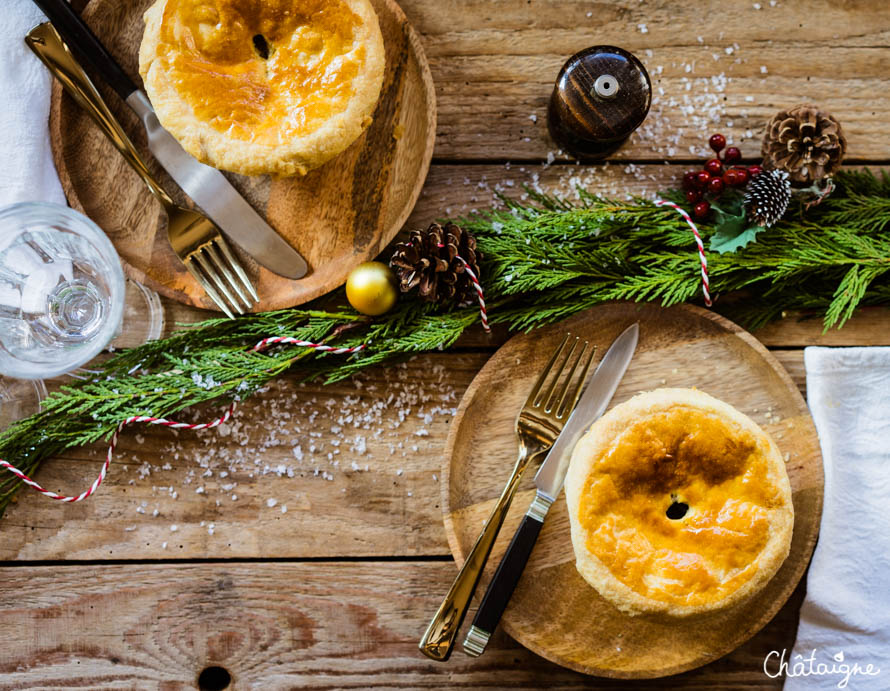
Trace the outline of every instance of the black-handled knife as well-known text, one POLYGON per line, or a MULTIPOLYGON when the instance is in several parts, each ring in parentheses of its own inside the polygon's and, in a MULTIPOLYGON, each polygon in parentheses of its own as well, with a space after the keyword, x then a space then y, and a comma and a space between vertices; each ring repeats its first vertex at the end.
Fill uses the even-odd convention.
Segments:
POLYGON ((145 93, 131 80, 82 19, 75 13, 66 0, 32 0, 45 13, 73 56, 79 63, 88 65, 96 75, 101 76, 139 117, 145 128, 149 150, 180 187, 210 218, 227 236, 264 266, 284 277, 298 279, 306 275, 309 269, 305 259, 268 224, 247 202, 220 171, 198 161, 185 151, 174 137, 162 127, 145 93))
POLYGON ((548 454, 535 477, 536 495, 514 536, 489 585, 463 644, 464 651, 473 657, 481 655, 504 612, 525 568, 550 507, 561 491, 568 468, 571 453, 580 438, 590 425, 604 413, 632 359, 638 341, 639 325, 634 323, 618 336, 603 357, 562 432, 548 454))
POLYGON ((126 74, 87 25, 77 14, 67 0, 32 0, 42 10, 79 62, 88 64, 93 71, 98 74, 125 100, 139 88, 126 74))

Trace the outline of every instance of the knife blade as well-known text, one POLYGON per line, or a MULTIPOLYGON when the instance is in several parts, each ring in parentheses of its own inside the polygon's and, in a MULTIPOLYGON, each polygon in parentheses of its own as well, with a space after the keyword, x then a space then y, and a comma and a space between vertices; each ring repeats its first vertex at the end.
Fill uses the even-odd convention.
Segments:
POLYGON ((162 127, 146 95, 140 90, 135 90, 125 101, 142 120, 147 134, 149 150, 185 193, 202 209, 227 236, 265 267, 280 275, 293 279, 300 279, 308 273, 308 266, 304 258, 285 241, 243 198, 219 170, 201 163, 185 151, 174 137, 162 127))
POLYGON ((536 496, 519 526, 487 589, 463 644, 464 651, 473 657, 481 655, 507 606, 530 556, 549 509, 561 490, 568 470, 571 453, 581 436, 606 410, 634 354, 639 336, 639 324, 633 324, 622 332, 611 345, 597 367, 562 432, 548 453, 535 478, 536 496))
POLYGON ((551 448, 536 475, 534 481, 538 492, 553 502, 561 491, 568 468, 571 453, 580 438, 589 428, 606 410, 634 354, 639 339, 639 325, 635 323, 626 329, 614 341, 598 365, 578 403, 557 440, 551 448))
POLYGON ((86 63, 108 83, 140 118, 147 133, 149 149, 181 189, 206 213, 222 232, 266 268, 287 278, 298 279, 306 275, 309 269, 305 259, 282 238, 247 202, 220 171, 197 161, 181 147, 174 137, 162 128, 146 95, 136 86, 66 0, 33 0, 51 21, 71 52, 82 62, 86 63))

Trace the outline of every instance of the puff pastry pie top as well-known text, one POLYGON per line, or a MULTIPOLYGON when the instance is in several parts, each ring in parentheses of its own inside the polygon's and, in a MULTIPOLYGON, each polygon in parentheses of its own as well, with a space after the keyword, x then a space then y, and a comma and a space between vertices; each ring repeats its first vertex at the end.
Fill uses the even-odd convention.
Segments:
POLYGON ((688 389, 663 389, 639 395, 620 405, 596 422, 575 448, 565 485, 577 568, 583 577, 618 608, 632 614, 647 612, 684 616, 725 608, 758 592, 775 573, 789 552, 793 522, 791 492, 783 458, 772 439, 749 418, 723 402, 700 391, 688 389))
POLYGON ((213 166, 244 174, 300 175, 318 166, 347 148, 371 121, 383 80, 385 61, 384 49, 377 18, 368 0, 158 0, 145 14, 146 27, 140 51, 140 69, 147 93, 163 126, 196 158, 213 166))

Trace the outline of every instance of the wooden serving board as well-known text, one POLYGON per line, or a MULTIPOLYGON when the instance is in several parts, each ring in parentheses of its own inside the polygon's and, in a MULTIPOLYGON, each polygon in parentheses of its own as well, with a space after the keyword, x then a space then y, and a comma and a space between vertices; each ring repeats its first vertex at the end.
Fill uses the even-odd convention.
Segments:
MULTIPOLYGON (((273 179, 267 176, 248 177, 225 173, 235 187, 308 261, 311 273, 296 282, 272 273, 241 252, 241 256, 261 298, 254 311, 284 308, 305 302, 340 286, 353 266, 376 256, 394 237, 406 221, 421 191, 431 160, 436 128, 435 93, 427 61, 417 36, 395 0, 371 0, 378 15, 386 49, 386 75, 372 125, 347 151, 304 177, 273 179)), ((210 309, 217 309, 170 248, 166 234, 166 216, 135 173, 77 105, 55 83, 49 125, 56 166, 70 205, 91 217, 108 234, 122 258, 128 275, 181 302, 210 309)), ((142 15, 154 0, 92 0, 82 16, 136 84, 141 84, 138 69, 138 53, 144 26, 142 15)), ((97 80, 97 85, 108 104, 167 191, 182 205, 190 202, 148 152, 141 122, 111 90, 97 80)))
MULTIPOLYGON (((614 338, 635 320, 642 327, 637 352, 611 404, 617 404, 640 392, 664 386, 696 387, 727 402, 746 413, 771 434, 786 457, 795 511, 795 522, 790 555, 774 578, 754 599, 717 615, 664 623, 623 614, 598 595, 576 571, 564 494, 553 505, 531 558, 501 622, 507 632, 523 645, 553 662, 583 673, 610 677, 643 678, 671 675, 702 665, 731 652, 762 628, 784 604, 804 573, 816 542, 822 507, 823 473, 819 441, 803 397, 781 365, 752 335, 712 312, 689 306, 666 308, 618 303, 595 307, 560 324, 514 337, 493 356, 474 379, 461 402, 448 439, 443 474, 443 510, 446 531, 454 558, 461 564, 513 468, 517 446, 514 431, 515 418, 536 377, 567 330, 598 345, 600 358, 614 338)), ((530 469, 520 486, 477 593, 479 599, 534 493, 532 480, 536 469, 530 469)))

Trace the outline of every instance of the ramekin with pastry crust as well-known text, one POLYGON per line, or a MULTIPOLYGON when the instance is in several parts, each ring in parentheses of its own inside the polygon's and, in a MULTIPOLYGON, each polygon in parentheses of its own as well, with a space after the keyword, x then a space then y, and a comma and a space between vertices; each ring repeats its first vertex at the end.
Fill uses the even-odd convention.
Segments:
POLYGON ((783 458, 774 441, 754 421, 726 403, 698 390, 666 388, 640 394, 610 410, 592 426, 574 449, 565 485, 577 569, 586 581, 617 608, 632 615, 643 613, 682 617, 725 609, 754 595, 772 578, 789 553, 794 517, 790 485, 783 458))
POLYGON ((161 123, 193 157, 212 166, 247 175, 271 174, 279 176, 302 174, 325 163, 351 145, 370 123, 384 79, 385 53, 378 20, 369 0, 158 0, 145 14, 146 26, 139 54, 140 71, 147 93, 161 123))

